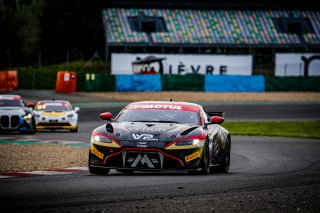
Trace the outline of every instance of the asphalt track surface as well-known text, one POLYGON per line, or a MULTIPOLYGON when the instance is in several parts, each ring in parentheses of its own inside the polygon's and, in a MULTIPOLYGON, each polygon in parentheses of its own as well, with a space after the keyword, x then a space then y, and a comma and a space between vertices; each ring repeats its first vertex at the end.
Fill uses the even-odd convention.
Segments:
MULTIPOLYGON (((216 212, 220 211, 229 212, 320 212, 320 141, 313 139, 298 139, 267 137, 257 137, 233 136, 232 141, 231 164, 230 173, 226 174, 214 173, 206 176, 176 172, 153 173, 141 172, 131 175, 127 175, 113 171, 107 176, 98 176, 87 173, 64 175, 0 179, 0 198, 1 212, 161 212, 216 212)), ((208 111, 220 111, 220 107, 226 112, 226 120, 319 120, 319 105, 299 104, 281 105, 247 105, 240 108, 234 105, 206 107, 208 111)), ((80 114, 80 127, 78 133, 40 132, 34 135, 22 135, 18 137, 46 139, 59 139, 77 141, 89 141, 91 131, 97 126, 105 122, 99 120, 99 112, 110 111, 115 115, 121 108, 111 108, 109 109, 81 109, 80 114)))

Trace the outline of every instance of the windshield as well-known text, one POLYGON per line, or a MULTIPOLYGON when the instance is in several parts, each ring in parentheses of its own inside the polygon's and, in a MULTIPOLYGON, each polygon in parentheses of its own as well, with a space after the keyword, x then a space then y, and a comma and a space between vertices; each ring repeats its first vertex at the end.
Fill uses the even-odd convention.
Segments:
POLYGON ((124 110, 118 117, 116 121, 119 122, 123 121, 132 122, 153 122, 174 123, 195 124, 199 125, 199 117, 197 112, 188 111, 174 110, 152 110, 148 109, 150 110, 124 110))
POLYGON ((25 107, 25 105, 23 101, 21 100, 0 100, 0 107, 4 107, 8 106, 15 107, 25 107))
POLYGON ((35 110, 40 111, 53 111, 57 112, 62 111, 69 111, 71 110, 71 106, 67 104, 63 103, 42 103, 37 105, 35 110))

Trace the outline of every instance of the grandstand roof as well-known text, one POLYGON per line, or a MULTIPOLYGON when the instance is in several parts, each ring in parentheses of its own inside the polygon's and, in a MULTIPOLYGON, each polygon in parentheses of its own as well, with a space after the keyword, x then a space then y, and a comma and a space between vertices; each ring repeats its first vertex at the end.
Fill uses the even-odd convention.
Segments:
POLYGON ((315 3, 314 0, 306 0, 302 1, 292 0, 258 0, 260 1, 252 0, 227 0, 229 1, 221 0, 196 0, 198 1, 190 0, 163 0, 159 1, 141 0, 136 0, 133 2, 129 0, 106 0, 106 7, 113 8, 111 7, 126 8, 157 8, 180 9, 260 9, 266 9, 281 10, 285 9, 306 10, 304 9, 313 10, 319 10, 320 4, 315 3))

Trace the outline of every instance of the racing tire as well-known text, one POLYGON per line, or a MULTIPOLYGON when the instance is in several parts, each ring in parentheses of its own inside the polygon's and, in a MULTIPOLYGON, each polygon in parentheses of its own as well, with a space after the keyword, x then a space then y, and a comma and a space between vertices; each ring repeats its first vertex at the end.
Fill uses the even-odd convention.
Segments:
POLYGON ((226 145, 224 153, 223 152, 222 160, 220 164, 216 169, 215 171, 221 173, 228 173, 230 165, 230 155, 231 147, 231 143, 229 138, 227 138, 226 141, 226 145))
POLYGON ((135 172, 133 170, 127 169, 116 169, 117 172, 120 172, 126 174, 132 174, 135 172))
POLYGON ((106 168, 92 167, 91 164, 91 159, 90 161, 91 157, 90 152, 89 153, 88 168, 90 173, 92 174, 101 175, 108 175, 110 171, 111 170, 106 168))
POLYGON ((204 175, 206 175, 210 173, 210 164, 211 160, 210 159, 209 144, 207 140, 206 140, 203 150, 202 157, 203 155, 201 162, 201 169, 200 173, 204 175))
POLYGON ((110 169, 103 168, 93 167, 92 168, 89 164, 89 171, 91 174, 102 175, 108 175, 110 171, 110 169))

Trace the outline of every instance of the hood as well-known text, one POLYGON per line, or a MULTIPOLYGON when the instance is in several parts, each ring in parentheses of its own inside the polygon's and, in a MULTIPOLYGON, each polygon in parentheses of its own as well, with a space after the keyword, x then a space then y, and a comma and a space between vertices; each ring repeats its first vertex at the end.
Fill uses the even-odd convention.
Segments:
POLYGON ((2 115, 6 115, 10 116, 15 115, 22 116, 32 112, 32 111, 27 108, 11 107, 0 107, 0 116, 2 115))
POLYGON ((128 146, 135 146, 136 143, 141 142, 147 143, 153 147, 163 147, 167 143, 182 137, 187 137, 193 135, 198 135, 202 133, 201 129, 199 125, 186 124, 166 123, 151 123, 137 122, 120 122, 118 123, 113 123, 101 126, 94 130, 94 132, 98 132, 106 134, 110 136, 118 141, 123 145, 128 146))

